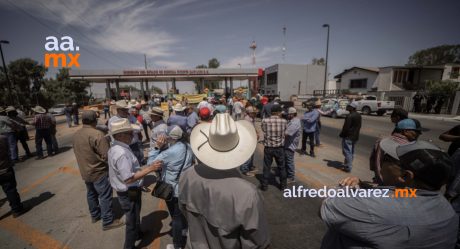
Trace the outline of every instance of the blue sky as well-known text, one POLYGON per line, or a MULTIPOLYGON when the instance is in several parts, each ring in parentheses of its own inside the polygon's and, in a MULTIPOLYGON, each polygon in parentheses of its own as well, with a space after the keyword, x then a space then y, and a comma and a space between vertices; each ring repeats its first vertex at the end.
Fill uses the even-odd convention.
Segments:
MULTIPOLYGON (((239 62, 244 67, 252 67, 249 46, 253 39, 257 42, 257 67, 265 67, 282 62, 283 26, 287 26, 286 45, 287 49, 285 63, 300 64, 310 63, 313 57, 325 57, 326 29, 321 26, 325 23, 330 24, 329 72, 332 76, 351 66, 366 66, 375 67, 405 64, 412 53, 421 49, 444 44, 460 44, 459 20, 460 0, 406 0, 402 1, 342 0, 309 1, 273 0, 225 0, 139 1, 133 0, 111 1, 83 0, 48 1, 0 0, 0 39, 9 40, 11 44, 3 46, 6 62, 27 56, 43 63, 45 37, 69 35, 80 48, 80 69, 111 69, 144 68, 143 53, 147 54, 149 68, 192 68, 200 64, 206 64, 210 58, 215 57, 221 62, 221 67, 238 68, 239 62)), ((178 86, 185 91, 191 89, 189 84, 178 86)), ((56 71, 51 69, 49 75, 53 75, 56 71)))

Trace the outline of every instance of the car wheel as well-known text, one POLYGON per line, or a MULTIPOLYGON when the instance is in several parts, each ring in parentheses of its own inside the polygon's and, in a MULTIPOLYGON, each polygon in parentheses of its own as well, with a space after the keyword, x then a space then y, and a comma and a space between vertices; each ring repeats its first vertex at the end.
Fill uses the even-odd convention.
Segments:
POLYGON ((338 118, 338 116, 336 112, 333 112, 331 115, 332 118, 334 119, 338 118))
POLYGON ((371 109, 367 106, 366 106, 362 108, 362 113, 366 115, 370 115, 371 113, 371 109))

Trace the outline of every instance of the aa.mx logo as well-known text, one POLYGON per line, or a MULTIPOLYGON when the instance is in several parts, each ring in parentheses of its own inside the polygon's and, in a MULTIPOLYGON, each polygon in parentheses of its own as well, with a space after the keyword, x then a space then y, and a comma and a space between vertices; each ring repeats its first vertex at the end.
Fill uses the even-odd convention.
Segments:
POLYGON ((58 38, 49 35, 46 39, 45 48, 48 53, 45 53, 44 58, 45 67, 49 67, 52 59, 52 67, 80 67, 78 60, 81 53, 65 53, 63 52, 68 52, 79 51, 79 46, 74 46, 73 39, 69 36, 63 36, 59 42, 58 38), (57 53, 62 51, 63 53, 57 53))

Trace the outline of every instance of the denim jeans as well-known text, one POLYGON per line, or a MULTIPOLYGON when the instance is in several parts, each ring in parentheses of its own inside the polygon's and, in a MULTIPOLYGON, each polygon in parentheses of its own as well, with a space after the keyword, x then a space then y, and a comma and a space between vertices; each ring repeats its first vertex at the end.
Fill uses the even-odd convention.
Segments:
POLYGON ((268 184, 271 173, 271 165, 273 161, 273 157, 275 160, 279 171, 280 177, 280 182, 281 186, 286 186, 287 184, 286 173, 284 157, 284 148, 282 147, 265 147, 264 150, 264 160, 263 175, 263 179, 261 184, 266 187, 268 184))
POLYGON ((247 161, 240 166, 240 170, 242 173, 246 173, 253 169, 254 167, 253 163, 254 155, 254 153, 247 161))
POLYGON ((17 141, 21 141, 20 142, 27 156, 31 157, 31 153, 29 147, 27 143, 28 138, 29 139, 27 134, 24 134, 28 132, 25 129, 17 133, 17 141))
POLYGON ((314 134, 315 136, 315 145, 318 146, 321 144, 320 141, 320 131, 321 130, 317 129, 314 134))
POLYGON ((48 155, 52 155, 53 151, 52 140, 51 138, 50 129, 36 129, 36 133, 35 140, 37 156, 39 157, 43 157, 43 152, 42 143, 44 139, 46 144, 48 155))
POLYGON ((173 243, 175 248, 184 248, 186 243, 186 238, 184 235, 183 231, 187 229, 187 222, 184 215, 182 213, 179 208, 178 202, 178 198, 177 197, 173 197, 171 201, 166 201, 166 204, 172 220, 172 229, 173 243))
POLYGON ((284 151, 285 155, 285 160, 287 176, 288 179, 294 179, 295 175, 295 171, 294 156, 295 152, 289 149, 285 149, 284 151))
POLYGON ((10 132, 6 133, 3 133, 3 135, 7 136, 9 149, 10 151, 10 159, 13 160, 17 160, 18 158, 18 157, 17 138, 15 132, 10 132))
POLYGON ((351 170, 352 169, 352 165, 355 147, 355 142, 349 139, 345 138, 343 138, 342 141, 342 152, 345 158, 344 163, 345 167, 349 170, 351 170))
POLYGON ((110 119, 111 117, 111 115, 109 110, 104 109, 104 118, 107 119, 107 114, 110 119))
POLYGON ((15 177, 15 173, 13 168, 11 168, 5 173, 0 175, 0 183, 9 203, 12 212, 17 212, 22 211, 23 207, 19 194, 17 190, 17 185, 15 177))
POLYGON ((93 219, 102 218, 102 225, 104 226, 108 225, 112 223, 114 218, 112 210, 112 188, 109 181, 108 175, 105 175, 98 180, 94 182, 85 182, 87 190, 87 198, 90 214, 93 219))
POLYGON ((124 192, 117 192, 119 202, 123 211, 125 215, 125 223, 126 227, 125 232, 125 236, 124 249, 134 249, 136 240, 140 233, 140 214, 142 202, 141 199, 141 192, 140 188, 136 188, 137 196, 131 197, 128 195, 128 191, 124 192))
POLYGON ((66 121, 69 128, 72 126, 72 119, 71 115, 66 115, 66 121))
POLYGON ((56 136, 56 129, 55 127, 50 129, 50 134, 52 142, 53 151, 54 153, 58 153, 59 152, 59 148, 58 143, 56 136))
POLYGON ((73 117, 74 123, 75 125, 79 125, 79 118, 78 114, 74 114, 73 117))
POLYGON ((310 154, 314 154, 315 141, 315 132, 308 132, 302 131, 302 142, 301 140, 302 145, 301 150, 304 152, 306 152, 306 147, 307 139, 309 139, 310 150, 310 154))

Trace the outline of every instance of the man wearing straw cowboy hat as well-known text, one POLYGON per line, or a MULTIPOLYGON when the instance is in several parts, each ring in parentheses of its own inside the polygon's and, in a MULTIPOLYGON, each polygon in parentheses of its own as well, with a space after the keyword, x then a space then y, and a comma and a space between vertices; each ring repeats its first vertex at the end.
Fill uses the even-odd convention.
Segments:
POLYGON ((130 149, 129 144, 133 138, 135 130, 141 129, 137 125, 131 124, 128 119, 123 118, 112 122, 108 135, 113 138, 112 146, 108 152, 109 178, 112 187, 117 193, 119 202, 126 218, 126 226, 124 248, 135 248, 135 241, 143 237, 140 228, 141 194, 142 178, 149 173, 160 169, 162 165, 162 161, 156 161, 146 167, 141 168, 137 158, 130 149))
POLYGON ((262 197, 256 186, 243 179, 237 168, 249 159, 255 150, 257 142, 255 130, 251 123, 244 120, 234 122, 228 113, 223 114, 217 114, 211 123, 202 123, 196 126, 192 131, 190 139, 192 149, 199 162, 199 164, 184 171, 179 180, 179 205, 187 220, 189 228, 189 235, 187 241, 187 248, 213 249, 248 248, 266 248, 271 244, 265 216, 262 197))
POLYGON ((167 121, 167 124, 168 126, 175 125, 179 126, 183 131, 185 134, 187 131, 187 117, 185 113, 186 107, 179 103, 178 103, 173 107, 174 113, 174 114, 169 117, 167 121))
POLYGON ((42 141, 45 140, 47 149, 48 156, 53 156, 53 150, 51 134, 51 127, 53 123, 52 119, 46 114, 46 110, 41 106, 37 106, 32 109, 36 114, 32 123, 35 127, 36 131, 35 139, 37 158, 35 159, 39 160, 44 158, 43 155, 42 141))

